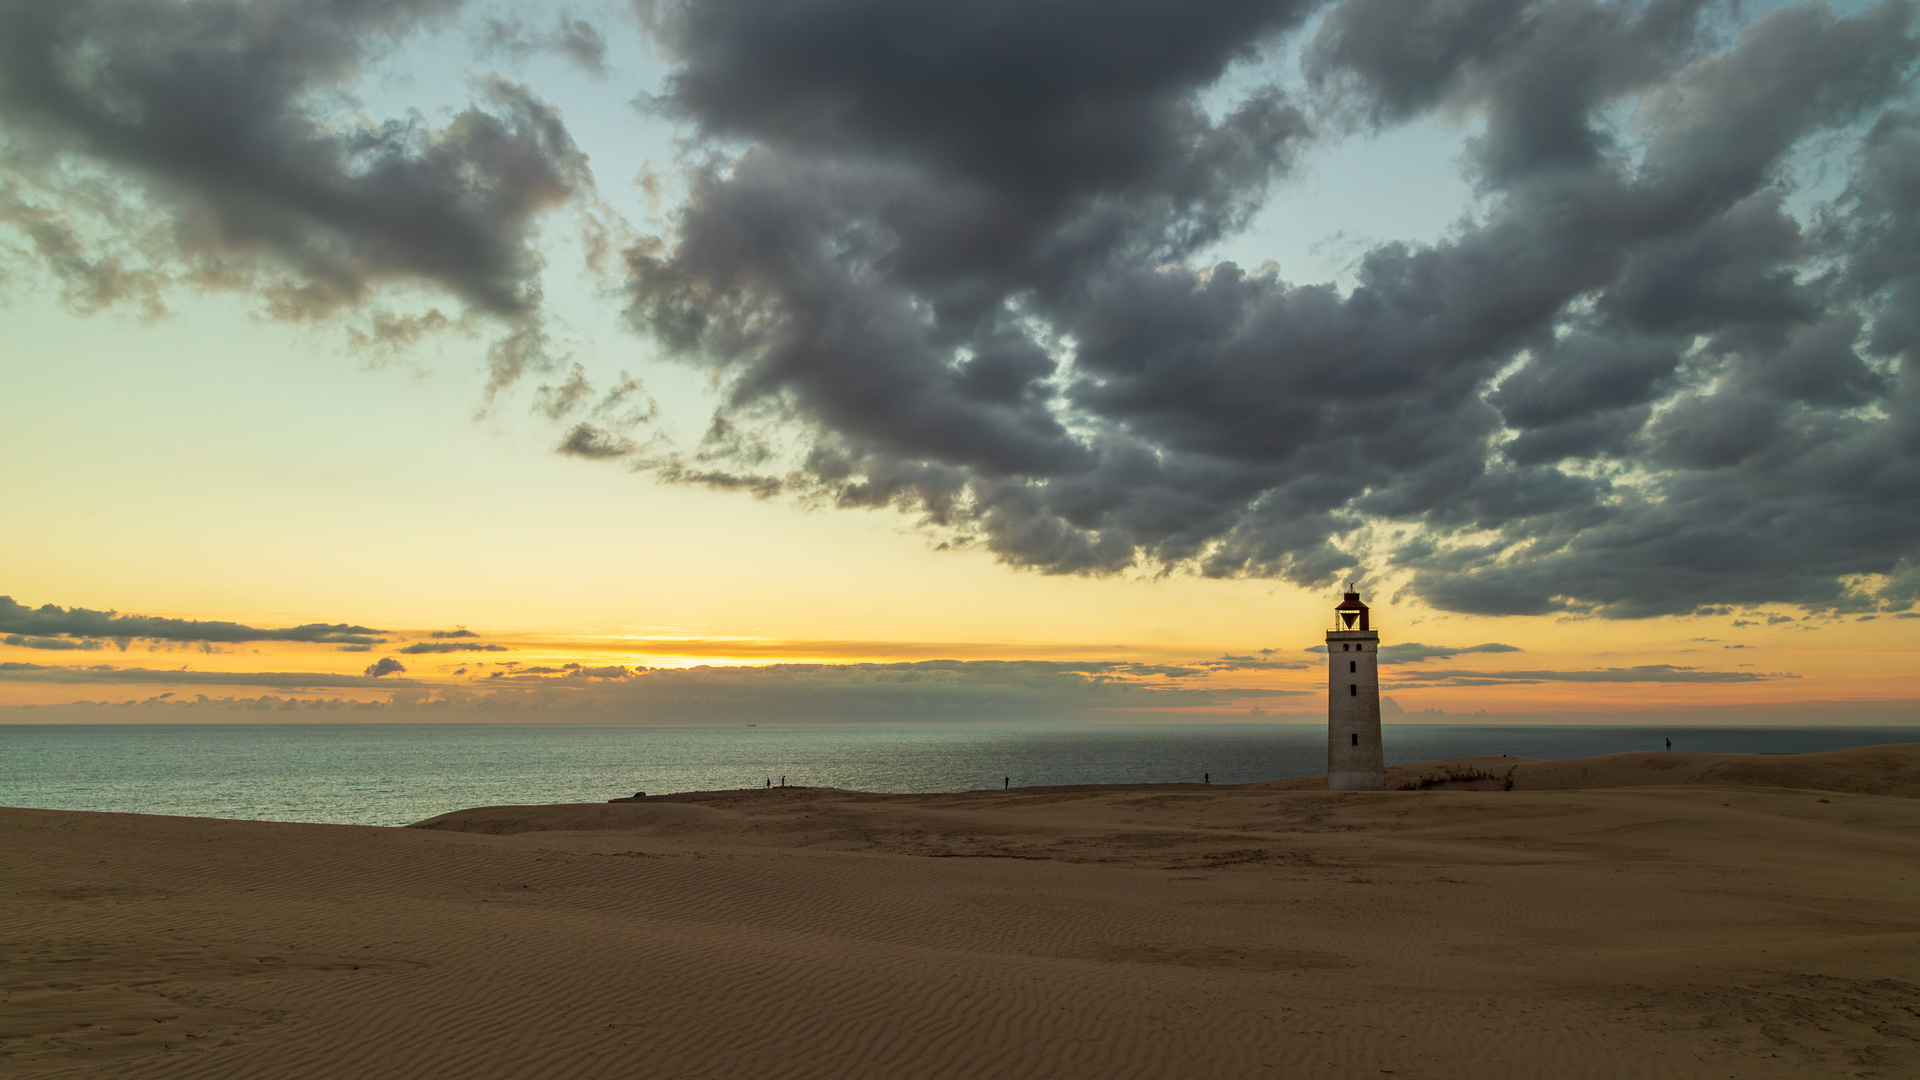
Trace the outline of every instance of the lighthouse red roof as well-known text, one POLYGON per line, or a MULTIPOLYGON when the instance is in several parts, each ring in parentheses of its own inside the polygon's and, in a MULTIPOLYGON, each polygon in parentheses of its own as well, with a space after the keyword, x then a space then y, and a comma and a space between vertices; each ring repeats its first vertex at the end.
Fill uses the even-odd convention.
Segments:
POLYGON ((1335 612, 1348 629, 1354 629, 1356 620, 1360 631, 1370 631, 1368 606, 1362 602, 1357 591, 1348 591, 1340 604, 1335 607, 1335 612))

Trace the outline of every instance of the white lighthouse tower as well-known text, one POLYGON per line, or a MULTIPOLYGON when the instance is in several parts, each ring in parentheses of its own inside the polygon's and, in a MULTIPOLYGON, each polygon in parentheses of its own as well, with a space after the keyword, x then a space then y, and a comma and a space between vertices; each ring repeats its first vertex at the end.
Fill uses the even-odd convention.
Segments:
POLYGON ((1326 636, 1329 659, 1329 686, 1327 786, 1334 791, 1383 790, 1384 776, 1378 673, 1379 634, 1369 626, 1369 610, 1355 591, 1348 591, 1335 609, 1336 623, 1326 636))

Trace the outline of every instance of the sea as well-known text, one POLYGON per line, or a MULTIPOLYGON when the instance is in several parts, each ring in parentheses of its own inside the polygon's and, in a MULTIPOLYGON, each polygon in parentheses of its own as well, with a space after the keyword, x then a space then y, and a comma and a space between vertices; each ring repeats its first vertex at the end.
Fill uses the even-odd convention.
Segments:
MULTIPOLYGON (((1325 770, 1324 724, 1235 724, 1019 725, 905 723, 899 724, 662 727, 594 725, 0 725, 0 806, 385 826, 402 825, 470 806, 604 801, 613 797, 786 784, 898 793, 1109 783, 1248 783, 1310 775, 1325 770)), ((1920 740, 1917 727, 1782 727, 1472 726, 1387 725, 1383 733, 1388 764, 1490 754, 1549 759, 1662 749, 1714 752, 1795 753, 1920 740)))

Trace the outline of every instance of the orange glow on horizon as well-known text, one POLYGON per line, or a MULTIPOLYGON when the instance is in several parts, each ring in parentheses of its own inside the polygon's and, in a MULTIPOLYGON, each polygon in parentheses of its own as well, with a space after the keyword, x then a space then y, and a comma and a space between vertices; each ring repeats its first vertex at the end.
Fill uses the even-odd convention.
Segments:
MULTIPOLYGON (((768 665, 900 665, 942 661, 1019 661, 1184 667, 1188 673, 1116 668, 1100 676, 1127 685, 1213 692, 1214 703, 1110 708, 1111 713, 1226 718, 1311 714, 1323 708, 1324 656, 1311 650, 1321 618, 1292 632, 1293 651, 1265 642, 1030 640, 947 641, 781 637, 770 634, 690 635, 676 628, 636 633, 468 632, 471 638, 433 638, 431 630, 383 631, 385 642, 364 651, 286 641, 204 646, 136 641, 126 648, 50 651, 0 645, 0 663, 58 668, 148 669, 152 676, 139 681, 89 680, 76 671, 72 681, 0 680, 0 706, 55 705, 77 701, 114 702, 263 696, 384 703, 394 696, 485 693, 502 684, 491 673, 565 672, 566 668, 756 668, 768 665), (364 678, 362 670, 387 657, 404 665, 403 684, 364 678), (336 677, 358 684, 302 686, 287 672, 336 677), (423 645, 482 645, 493 651, 405 652, 423 645), (201 681, 231 675, 228 681, 189 682, 168 673, 183 670, 201 681), (1269 666, 1239 666, 1227 657, 1251 658, 1269 666), (249 683, 254 672, 282 673, 249 683)), ((1673 630, 1713 631, 1707 620, 1619 623, 1542 619, 1476 620, 1423 613, 1399 638, 1388 621, 1387 645, 1422 642, 1461 650, 1451 656, 1385 666, 1382 693, 1410 714, 1435 709, 1455 716, 1522 714, 1608 714, 1738 708, 1900 706, 1920 700, 1911 642, 1917 635, 1914 621, 1825 622, 1816 634, 1796 629, 1777 630, 1770 640, 1731 641, 1726 631, 1680 635, 1673 630), (1748 681, 1704 682, 1665 681, 1656 672, 1642 681, 1560 681, 1552 673, 1627 670, 1669 664, 1684 677, 1760 675, 1748 681), (1486 638, 1514 646, 1510 651, 1470 652, 1486 638)), ((242 612, 174 618, 223 618, 253 626, 300 625, 287 619, 242 612)), ((301 621, 354 622, 338 616, 301 621)))

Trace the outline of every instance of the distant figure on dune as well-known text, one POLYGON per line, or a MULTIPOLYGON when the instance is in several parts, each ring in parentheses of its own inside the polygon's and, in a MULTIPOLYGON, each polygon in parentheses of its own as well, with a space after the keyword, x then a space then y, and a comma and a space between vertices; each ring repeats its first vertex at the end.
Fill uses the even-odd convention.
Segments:
POLYGON ((1203 772, 1203 784, 1210 785, 1210 772, 1203 772))
POLYGON ((1670 753, 1672 746, 1671 739, 1670 737, 1665 739, 1665 749, 1670 753))
POLYGON ((1010 790, 1010 777, 1003 777, 1003 790, 1010 790))

